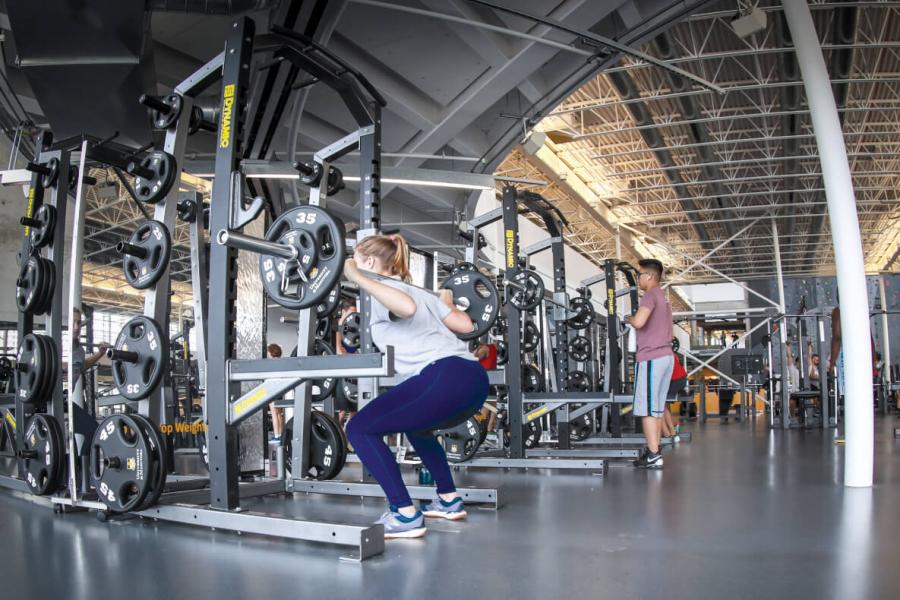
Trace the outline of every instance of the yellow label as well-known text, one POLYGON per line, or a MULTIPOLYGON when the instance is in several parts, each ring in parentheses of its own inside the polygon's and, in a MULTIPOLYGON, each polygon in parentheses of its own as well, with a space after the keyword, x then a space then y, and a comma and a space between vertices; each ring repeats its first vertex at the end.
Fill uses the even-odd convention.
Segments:
MULTIPOLYGON (((29 218, 33 216, 33 205, 34 201, 35 189, 31 186, 28 193, 28 201, 27 205, 26 214, 29 218)), ((25 236, 29 236, 30 232, 30 227, 26 226, 25 231, 25 236)))
POLYGON ((134 457, 129 457, 126 462, 126 466, 127 470, 132 470, 133 472, 136 468, 136 462, 134 457))
POLYGON ((608 292, 608 314, 613 316, 616 312, 615 299, 615 290, 609 287, 608 292))
POLYGON ((16 423, 15 419, 12 414, 13 413, 7 412, 5 416, 6 416, 6 420, 9 422, 13 429, 17 428, 16 427, 16 423))
POLYGON ((223 99, 221 117, 220 140, 220 148, 228 148, 230 144, 231 130, 233 111, 235 84, 230 84, 223 87, 223 99))
POLYGON ((236 403, 233 410, 235 417, 239 416, 251 408, 257 401, 266 396, 266 388, 262 388, 247 398, 236 403))
POLYGON ((506 265, 507 269, 514 269, 516 266, 516 258, 514 254, 515 236, 515 232, 512 230, 505 230, 506 250, 506 265))
POLYGON ((530 422, 538 418, 547 413, 549 409, 546 407, 542 407, 536 411, 526 416, 526 422, 530 422))

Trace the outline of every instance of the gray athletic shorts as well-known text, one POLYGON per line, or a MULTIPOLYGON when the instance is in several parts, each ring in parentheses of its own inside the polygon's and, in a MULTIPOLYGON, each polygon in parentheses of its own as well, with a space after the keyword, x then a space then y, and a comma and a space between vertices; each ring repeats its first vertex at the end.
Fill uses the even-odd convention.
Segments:
POLYGON ((663 417, 668 390, 674 367, 674 359, 672 355, 659 358, 637 362, 635 367, 633 412, 634 416, 648 416, 663 417))

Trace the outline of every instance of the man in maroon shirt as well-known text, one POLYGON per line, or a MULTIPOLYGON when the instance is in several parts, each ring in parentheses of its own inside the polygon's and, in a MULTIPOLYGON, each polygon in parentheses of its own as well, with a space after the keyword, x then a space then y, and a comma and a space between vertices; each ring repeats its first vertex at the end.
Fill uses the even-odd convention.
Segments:
POLYGON ((660 469, 664 466, 659 446, 662 420, 665 410, 666 397, 674 366, 674 359, 671 345, 673 321, 671 307, 660 287, 663 270, 662 262, 654 259, 640 260, 638 286, 644 293, 637 311, 634 315, 626 318, 626 322, 636 329, 637 345, 633 403, 633 415, 642 418, 642 425, 647 446, 633 465, 638 468, 660 469))

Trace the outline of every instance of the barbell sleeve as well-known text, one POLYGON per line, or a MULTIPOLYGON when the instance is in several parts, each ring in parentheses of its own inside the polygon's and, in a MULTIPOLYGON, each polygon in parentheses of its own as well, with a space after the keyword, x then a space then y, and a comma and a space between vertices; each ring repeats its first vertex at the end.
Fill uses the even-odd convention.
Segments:
POLYGON ((26 170, 42 175, 46 176, 51 174, 52 170, 48 166, 38 163, 30 162, 25 166, 26 170))
POLYGON ((42 222, 36 219, 29 217, 20 217, 20 224, 24 226, 33 227, 40 227, 44 224, 42 222))
POLYGON ((129 174, 151 180, 153 179, 155 175, 154 172, 149 169, 143 167, 135 161, 132 161, 127 164, 126 170, 129 174))
POLYGON ((111 360, 121 361, 136 364, 140 357, 136 352, 111 348, 106 350, 106 356, 111 360))
POLYGON ((297 259, 299 255, 297 248, 291 246, 249 236, 244 235, 239 233, 223 229, 218 232, 216 237, 218 244, 233 248, 250 251, 259 254, 277 256, 288 260, 297 259))
POLYGON ((141 259, 146 259, 148 255, 148 250, 143 247, 134 245, 127 242, 118 242, 115 248, 118 253, 124 254, 141 259))

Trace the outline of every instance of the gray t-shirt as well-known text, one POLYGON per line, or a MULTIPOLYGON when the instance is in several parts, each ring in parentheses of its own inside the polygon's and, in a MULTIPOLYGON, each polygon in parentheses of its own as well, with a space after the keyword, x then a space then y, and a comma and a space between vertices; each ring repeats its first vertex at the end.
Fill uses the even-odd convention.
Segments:
POLYGON ((399 289, 410 296, 416 302, 417 308, 416 312, 411 318, 401 319, 390 315, 386 307, 373 297, 371 327, 373 341, 379 348, 394 347, 394 359, 396 375, 403 379, 416 375, 432 362, 449 357, 460 357, 474 361, 477 360, 468 349, 468 344, 458 338, 442 322, 452 310, 432 294, 421 289, 408 285, 398 280, 388 279, 381 282, 387 285, 399 289))

